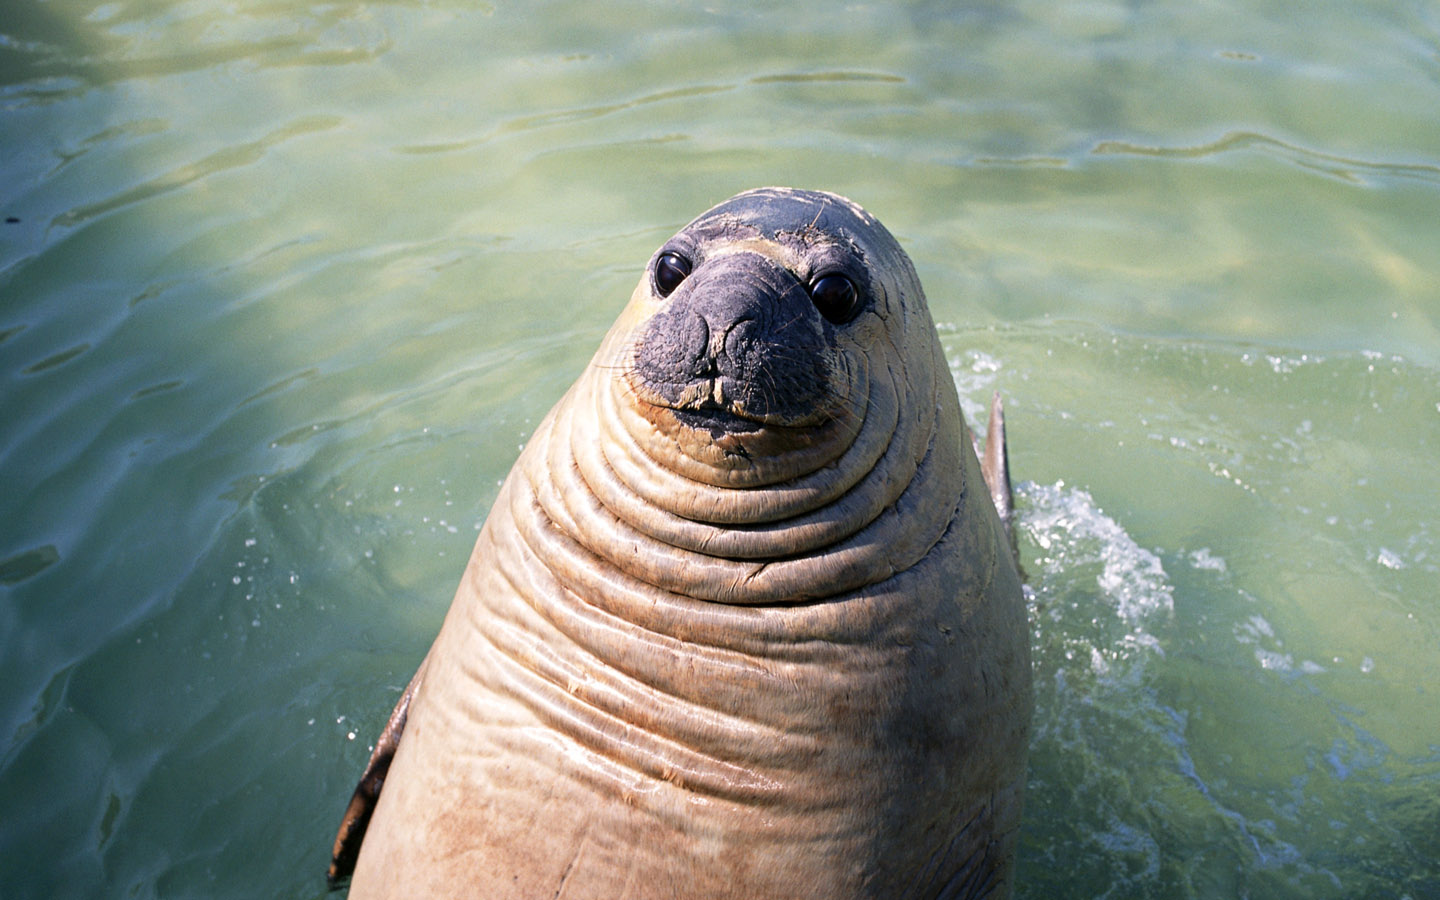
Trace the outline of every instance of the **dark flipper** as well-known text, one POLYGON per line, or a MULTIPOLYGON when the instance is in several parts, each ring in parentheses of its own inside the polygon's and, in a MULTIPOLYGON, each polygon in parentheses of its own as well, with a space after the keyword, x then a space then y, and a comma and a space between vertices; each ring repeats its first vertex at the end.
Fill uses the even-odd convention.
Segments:
POLYGON ((1003 525, 1013 554, 1017 553, 1013 524, 1013 495, 1010 477, 1003 408, 999 392, 993 394, 989 414, 986 442, 981 460, 982 473, 997 512, 1003 525))
POLYGON ((366 830, 406 724, 410 702, 421 685, 428 660, 427 656, 402 694, 379 738, 345 812, 333 846, 331 863, 327 872, 327 881, 332 890, 337 889, 352 875, 366 830))

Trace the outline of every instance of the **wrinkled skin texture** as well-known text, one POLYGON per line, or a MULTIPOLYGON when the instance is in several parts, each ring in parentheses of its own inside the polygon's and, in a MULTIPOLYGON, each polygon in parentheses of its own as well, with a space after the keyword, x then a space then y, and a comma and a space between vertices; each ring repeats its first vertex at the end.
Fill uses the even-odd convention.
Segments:
POLYGON ((351 898, 872 898, 1001 897, 1009 895, 1031 707, 1028 631, 1017 571, 959 411, 955 390, 912 265, 889 233, 858 206, 832 194, 761 188, 707 211, 661 248, 585 373, 542 422, 510 474, 482 531, 441 631, 399 711, 401 736, 355 867, 351 898), (816 312, 807 288, 819 276, 836 271, 853 281, 861 302, 853 320, 836 325, 816 312), (653 272, 662 252, 680 253, 693 269, 666 297, 653 272))

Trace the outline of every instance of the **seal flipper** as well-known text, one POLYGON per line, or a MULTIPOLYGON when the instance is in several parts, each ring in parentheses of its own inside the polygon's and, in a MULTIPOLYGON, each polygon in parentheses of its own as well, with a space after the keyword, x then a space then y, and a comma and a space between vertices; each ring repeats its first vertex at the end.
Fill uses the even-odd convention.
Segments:
POLYGON ((981 461, 982 474, 1010 545, 1013 556, 1018 560, 1018 551, 1013 528, 1013 494, 1010 477, 1003 407, 999 391, 994 391, 990 407, 986 441, 981 461))
POLYGON ((345 812, 334 842, 331 862, 327 871, 327 881, 331 890, 338 889, 353 873, 364 836, 407 721, 409 704, 422 683, 428 660, 428 653, 399 699, 379 737, 345 812))

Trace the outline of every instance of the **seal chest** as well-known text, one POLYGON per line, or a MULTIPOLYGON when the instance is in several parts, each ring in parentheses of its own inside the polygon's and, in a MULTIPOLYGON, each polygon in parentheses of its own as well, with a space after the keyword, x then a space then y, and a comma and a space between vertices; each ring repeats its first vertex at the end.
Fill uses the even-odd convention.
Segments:
POLYGON ((1009 545, 960 415, 956 394, 913 267, 892 236, 860 207, 834 194, 770 188, 743 193, 704 213, 660 248, 587 370, 538 427, 495 500, 440 633, 381 737, 337 838, 332 883, 354 871, 352 897, 959 897, 1007 895, 1021 800, 1031 700, 1027 618, 1009 545))

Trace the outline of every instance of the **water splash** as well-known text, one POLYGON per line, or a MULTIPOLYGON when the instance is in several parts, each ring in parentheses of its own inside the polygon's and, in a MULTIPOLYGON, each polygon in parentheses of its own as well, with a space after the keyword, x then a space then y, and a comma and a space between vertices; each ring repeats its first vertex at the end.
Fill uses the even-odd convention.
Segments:
MULTIPOLYGON (((1022 896, 1118 897, 1212 895, 1215 883, 1231 884, 1231 895, 1303 896, 1305 891, 1339 887, 1335 875, 1305 858, 1273 813, 1276 797, 1257 807, 1252 792, 1235 792, 1225 768, 1217 770, 1205 738, 1216 711, 1193 703, 1184 684, 1196 660, 1175 605, 1181 585, 1204 582, 1207 594, 1234 590, 1226 560, 1211 549, 1170 551, 1146 549, 1084 489, 1056 484, 1021 483, 1017 490, 1018 521, 1032 613, 1037 702, 1022 849, 1022 896)), ((1290 679, 1315 675, 1319 668, 1307 661, 1299 665, 1278 649, 1282 642, 1274 627, 1251 602, 1241 604, 1250 611, 1232 626, 1236 641, 1255 652, 1255 664, 1263 671, 1280 670, 1290 679)), ((1352 757, 1349 744, 1334 747, 1324 761, 1334 771, 1352 757)), ((1303 784, 1298 786, 1278 801, 1304 803, 1303 784)))
POLYGON ((1087 491, 1066 486, 1063 481, 1050 485, 1022 484, 1018 492, 1024 511, 1020 527, 1041 552, 1030 565, 1038 572, 1037 602, 1052 623, 1063 626, 1067 642, 1087 651, 1097 672, 1108 671, 1110 660, 1132 657, 1140 649, 1164 655, 1160 640, 1149 629, 1167 619, 1174 606, 1173 591, 1159 557, 1136 542, 1117 521, 1105 514, 1087 491))

